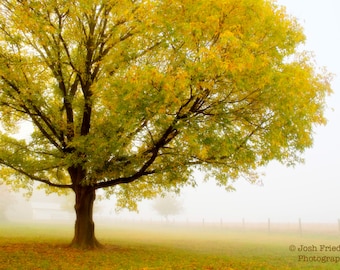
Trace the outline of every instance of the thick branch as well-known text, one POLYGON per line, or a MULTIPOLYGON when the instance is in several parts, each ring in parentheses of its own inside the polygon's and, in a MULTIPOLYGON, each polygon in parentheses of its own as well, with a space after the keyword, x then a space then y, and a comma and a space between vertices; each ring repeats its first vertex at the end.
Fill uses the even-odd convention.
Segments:
POLYGON ((73 187, 73 185, 58 184, 50 182, 49 180, 36 178, 34 179, 30 178, 33 180, 39 182, 44 183, 52 187, 65 188, 65 189, 68 188, 72 189, 73 187))
POLYGON ((146 171, 142 173, 141 171, 140 171, 133 175, 129 177, 124 177, 111 180, 105 182, 101 182, 94 185, 94 188, 97 189, 109 187, 121 184, 125 184, 130 183, 138 179, 143 176, 150 175, 156 173, 156 171, 152 170, 154 171, 146 171))
POLYGON ((71 188, 74 186, 65 184, 60 184, 54 183, 49 180, 41 178, 31 174, 20 168, 17 168, 12 165, 7 163, 4 161, 0 159, 0 164, 1 164, 14 170, 19 173, 24 175, 31 179, 31 180, 39 182, 44 183, 52 187, 65 188, 71 188))

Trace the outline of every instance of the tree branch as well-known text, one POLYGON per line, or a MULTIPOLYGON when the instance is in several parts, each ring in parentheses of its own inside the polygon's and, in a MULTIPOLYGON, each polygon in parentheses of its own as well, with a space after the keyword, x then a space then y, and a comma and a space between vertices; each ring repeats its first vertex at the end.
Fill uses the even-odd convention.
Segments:
POLYGON ((152 170, 154 171, 146 171, 142 173, 141 171, 140 171, 129 177, 125 177, 114 179, 104 182, 100 182, 94 185, 94 188, 97 189, 109 187, 121 184, 125 184, 130 183, 134 181, 143 176, 150 175, 156 173, 156 171, 152 170))
MULTIPOLYGON (((42 120, 56 137, 60 142, 64 141, 59 136, 49 120, 31 101, 22 100, 23 105, 20 106, 23 108, 25 114, 26 114, 31 118, 34 123, 44 135, 58 150, 62 151, 62 147, 53 138, 42 125, 39 121, 38 122, 37 115, 42 120), (26 102, 30 103, 32 104, 30 104, 33 108, 34 113, 30 110, 26 104, 25 105, 26 102)), ((3 76, 1 76, 1 80, 2 79, 16 92, 20 95, 21 93, 20 89, 13 83, 3 76)), ((15 98, 11 95, 14 100, 15 98)))
POLYGON ((51 182, 50 180, 41 178, 31 174, 20 168, 17 168, 12 165, 5 162, 4 160, 0 159, 0 164, 1 164, 14 170, 19 173, 24 175, 31 179, 31 180, 43 183, 48 185, 52 187, 65 188, 65 189, 68 188, 72 189, 73 187, 73 185, 69 184, 70 185, 64 184, 59 184, 51 182))
POLYGON ((167 128, 159 140, 154 144, 153 148, 143 153, 146 154, 152 153, 150 157, 137 172, 132 175, 128 177, 124 177, 110 180, 105 182, 101 182, 94 185, 95 190, 96 189, 113 186, 120 184, 126 183, 130 183, 134 181, 143 176, 150 175, 156 173, 156 171, 154 170, 148 171, 148 169, 154 162, 159 154, 159 150, 167 144, 176 136, 177 136, 178 132, 174 127, 174 125, 178 120, 179 119, 175 118, 173 123, 167 128))

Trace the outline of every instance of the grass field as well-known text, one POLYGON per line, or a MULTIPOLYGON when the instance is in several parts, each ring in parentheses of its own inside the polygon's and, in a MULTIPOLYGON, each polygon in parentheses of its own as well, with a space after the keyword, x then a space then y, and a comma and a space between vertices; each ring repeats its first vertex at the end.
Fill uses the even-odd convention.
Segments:
POLYGON ((340 262, 333 262, 340 259, 340 251, 336 250, 340 243, 340 238, 337 232, 329 233, 307 233, 302 235, 290 232, 269 232, 252 230, 232 229, 218 227, 198 226, 185 227, 165 225, 159 226, 148 224, 128 226, 116 225, 111 227, 102 225, 97 225, 97 237, 104 246, 104 249, 83 251, 67 247, 72 237, 72 225, 58 224, 52 225, 2 224, 0 228, 0 269, 21 269, 25 270, 36 269, 121 269, 125 270, 140 269, 148 270, 161 269, 224 269, 228 270, 267 269, 340 269, 340 262), (336 251, 321 251, 321 245, 332 246, 336 251), (298 250, 303 244, 306 250, 298 250))

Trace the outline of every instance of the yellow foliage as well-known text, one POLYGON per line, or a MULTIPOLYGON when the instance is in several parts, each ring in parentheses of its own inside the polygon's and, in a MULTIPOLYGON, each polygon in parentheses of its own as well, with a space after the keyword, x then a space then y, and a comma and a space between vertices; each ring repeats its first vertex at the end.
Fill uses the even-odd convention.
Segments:
POLYGON ((306 39, 298 22, 274 2, 263 0, 231 0, 97 1, 80 0, 74 1, 45 0, 35 1, 21 1, 7 0, 0 3, 0 116, 7 135, 0 138, 0 166, 5 174, 23 174, 23 187, 28 179, 42 182, 54 188, 73 188, 80 185, 87 185, 97 189, 130 183, 121 188, 107 191, 118 194, 120 206, 136 207, 136 201, 144 197, 152 197, 165 190, 178 190, 181 186, 192 183, 190 173, 193 168, 200 168, 212 174, 220 184, 230 188, 230 180, 243 176, 254 179, 254 170, 273 159, 291 164, 300 161, 299 154, 312 145, 312 132, 315 125, 325 123, 324 114, 325 98, 331 91, 329 84, 331 77, 324 71, 317 71, 310 54, 296 54, 296 48, 306 39), (8 139, 15 131, 15 125, 24 119, 31 122, 35 129, 28 143, 8 139), (19 157, 10 156, 10 152, 17 153, 19 157))

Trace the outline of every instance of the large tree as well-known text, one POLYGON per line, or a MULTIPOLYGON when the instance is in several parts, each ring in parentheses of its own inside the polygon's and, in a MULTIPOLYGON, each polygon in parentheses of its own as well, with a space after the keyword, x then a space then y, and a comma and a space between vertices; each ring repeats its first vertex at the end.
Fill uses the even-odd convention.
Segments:
POLYGON ((236 178, 243 177, 256 181, 256 169, 274 159, 290 165, 300 160, 301 152, 312 145, 312 133, 314 125, 326 123, 323 114, 326 96, 330 91, 328 75, 316 69, 308 53, 297 50, 306 37, 295 19, 287 15, 284 10, 269 0, 56 0, 2 0, 0 6, 0 114, 1 118, 0 151, 0 170, 2 181, 16 188, 32 188, 37 181, 49 191, 71 190, 76 194, 75 204, 76 218, 73 245, 81 247, 95 247, 99 244, 95 237, 92 214, 96 190, 104 189, 108 195, 114 194, 118 199, 118 207, 136 208, 137 202, 143 198, 150 198, 169 191, 178 191, 185 185, 195 185, 195 180, 191 177, 193 169, 200 169, 227 189, 236 178), (17 127, 28 122, 35 128, 28 138, 19 140, 16 135, 17 127))

